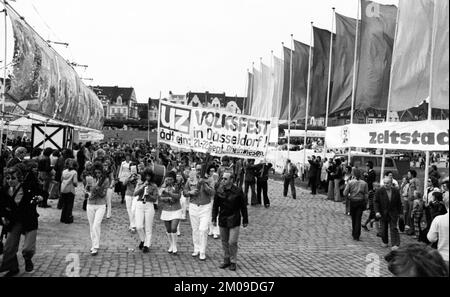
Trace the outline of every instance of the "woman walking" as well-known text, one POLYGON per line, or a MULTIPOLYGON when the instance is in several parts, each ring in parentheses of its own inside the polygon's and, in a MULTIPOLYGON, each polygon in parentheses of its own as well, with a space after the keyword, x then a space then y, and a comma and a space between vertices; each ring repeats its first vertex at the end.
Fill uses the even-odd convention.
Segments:
POLYGON ((73 217, 72 213, 74 202, 75 194, 75 190, 77 186, 78 182, 78 175, 76 169, 76 161, 73 159, 67 159, 65 162, 65 168, 62 173, 61 180, 61 215, 60 222, 62 223, 69 224, 73 223, 73 217))
POLYGON ((352 220, 352 235, 354 240, 359 241, 361 232, 361 221, 363 212, 366 208, 367 203, 368 199, 368 184, 364 181, 360 179, 362 175, 361 170, 357 168, 352 168, 352 179, 348 181, 348 182, 344 190, 344 196, 348 195, 350 203, 350 213, 352 220))
POLYGON ((92 187, 90 196, 88 200, 87 207, 87 215, 90 227, 90 233, 92 242, 91 255, 97 255, 100 244, 101 227, 101 223, 105 214, 106 210, 106 198, 110 183, 109 177, 108 177, 103 168, 103 164, 99 162, 94 162, 94 182, 92 187))
POLYGON ((175 185, 176 176, 175 172, 171 171, 167 173, 163 187, 161 187, 161 194, 159 198, 160 203, 159 204, 162 210, 161 216, 161 220, 165 223, 167 237, 169 242, 169 247, 168 252, 170 253, 177 254, 177 229, 179 222, 182 217, 182 211, 180 201, 181 195, 180 188, 175 185))
POLYGON ((138 184, 134 193, 134 196, 138 196, 135 207, 135 221, 136 227, 140 240, 139 249, 143 250, 144 253, 148 253, 151 245, 153 223, 155 211, 154 204, 157 200, 159 195, 157 186, 152 182, 154 174, 152 170, 148 168, 146 168, 141 176, 142 183, 138 184))
MULTIPOLYGON (((180 203, 182 211, 181 216, 181 220, 185 220, 186 218, 186 214, 188 206, 188 199, 183 195, 183 191, 185 183, 185 178, 184 178, 182 173, 180 171, 176 176, 176 183, 175 187, 179 190, 181 194, 180 203)), ((181 234, 180 229, 180 225, 182 224, 178 224, 177 233, 178 236, 182 235, 181 234)))
MULTIPOLYGON (((124 185, 126 189, 125 193, 125 197, 126 207, 129 219, 130 224, 129 225, 129 231, 132 233, 136 233, 135 212, 137 199, 134 193, 137 187, 138 182, 139 178, 139 171, 137 165, 130 165, 130 175, 124 181, 124 185)), ((141 187, 145 181, 145 177, 141 176, 141 187)), ((141 173, 145 172, 143 167, 141 172, 141 173)))

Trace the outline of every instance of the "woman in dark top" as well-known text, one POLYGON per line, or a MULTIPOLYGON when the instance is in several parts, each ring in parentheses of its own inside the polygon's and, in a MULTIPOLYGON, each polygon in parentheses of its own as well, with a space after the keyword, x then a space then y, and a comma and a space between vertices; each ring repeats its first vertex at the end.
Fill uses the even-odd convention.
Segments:
MULTIPOLYGON (((52 154, 53 150, 52 148, 45 148, 43 154, 39 159, 38 163, 39 179, 42 185, 43 190, 48 193, 51 180, 52 180, 52 170, 50 159, 50 155, 52 154)), ((46 208, 50 207, 47 202, 47 198, 44 197, 44 199, 40 204, 39 202, 39 206, 43 208, 46 208)), ((48 197, 48 195, 45 196, 48 197)))

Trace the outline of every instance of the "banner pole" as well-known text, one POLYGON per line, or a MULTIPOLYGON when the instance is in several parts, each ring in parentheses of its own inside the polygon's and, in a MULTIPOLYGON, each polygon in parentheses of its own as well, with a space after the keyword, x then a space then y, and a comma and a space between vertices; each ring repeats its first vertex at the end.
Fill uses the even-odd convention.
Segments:
MULTIPOLYGON (((389 86, 387 103, 386 116, 386 122, 390 122, 390 115, 389 117, 391 102, 391 95, 392 75, 390 75, 390 79, 389 86)), ((380 176, 380 184, 383 180, 385 170, 385 166, 386 150, 387 149, 383 148, 382 162, 380 176)), ((397 10, 396 23, 396 27, 394 35, 394 40, 396 40, 398 28, 399 12, 400 7, 397 10)), ((394 42, 392 57, 394 57, 395 53, 395 44, 394 42)), ((390 71, 392 74, 393 64, 394 63, 391 63, 391 71, 390 71)))
POLYGON ((310 93, 310 89, 311 69, 312 52, 313 34, 313 22, 311 22, 311 32, 310 41, 309 52, 308 69, 307 90, 306 103, 305 124, 305 130, 304 145, 303 149, 304 153, 303 168, 306 168, 306 152, 307 144, 308 124, 309 109, 310 93))
MULTIPOLYGON (((429 95, 427 117, 428 124, 431 124, 432 118, 432 89, 433 83, 432 85, 433 79, 433 64, 435 47, 436 39, 436 31, 437 27, 436 14, 436 8, 434 8, 433 13, 433 21, 432 34, 431 47, 430 64, 430 68, 429 91, 429 95)), ((424 181, 424 197, 426 197, 425 188, 426 190, 427 181, 429 177, 430 154, 430 150, 427 150, 426 153, 424 181)), ((427 222, 428 224, 431 222, 427 222)))
POLYGON ((291 44, 290 67, 290 72, 289 87, 289 91, 288 110, 288 139, 287 156, 288 160, 290 157, 290 143, 291 123, 291 108, 292 88, 292 80, 293 64, 292 66, 293 60, 293 34, 291 34, 291 44))
MULTIPOLYGON (((7 70, 7 17, 6 2, 7 1, 3 0, 4 11, 4 45, 3 78, 3 88, 2 92, 1 109, 1 114, 2 112, 1 118, 2 122, 1 123, 0 135, 1 139, 0 140, 0 156, 3 157, 3 134, 4 130, 5 114, 6 89, 7 70)), ((7 147, 7 136, 5 139, 5 147, 7 147)), ((3 163, 0 158, 0 161, 3 165, 3 163)), ((3 168, 0 169, 3 170, 3 168)))
MULTIPOLYGON (((359 34, 359 29, 360 7, 360 0, 357 0, 358 4, 357 12, 356 25, 355 40, 354 61, 353 69, 352 88, 351 106, 350 121, 350 126, 353 124, 355 108, 356 87, 357 65, 358 42, 359 40, 358 36, 359 34)), ((350 165, 351 161, 351 145, 348 149, 348 165, 350 165)), ((350 137, 352 137, 351 134, 350 137)))
MULTIPOLYGON (((333 7, 332 10, 332 25, 330 35, 330 43, 329 58, 329 62, 327 90, 326 114, 325 117, 325 132, 328 127, 329 113, 329 108, 331 92, 330 93, 331 83, 331 77, 332 73, 331 69, 333 64, 332 65, 333 44, 333 36, 335 17, 335 7, 333 7)), ((324 138, 323 158, 326 158, 327 152, 327 145, 326 138, 324 138)))

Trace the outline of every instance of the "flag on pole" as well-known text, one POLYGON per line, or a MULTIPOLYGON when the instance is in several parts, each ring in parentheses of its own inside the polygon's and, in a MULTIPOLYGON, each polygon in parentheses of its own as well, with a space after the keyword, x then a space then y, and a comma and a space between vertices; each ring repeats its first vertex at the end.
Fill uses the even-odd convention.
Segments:
POLYGON ((289 100, 289 94, 290 78, 291 80, 290 73, 291 53, 291 49, 284 47, 283 48, 283 57, 284 61, 283 66, 283 78, 282 99, 280 104, 280 108, 279 119, 282 120, 288 120, 289 118, 288 114, 289 100))
POLYGON ((432 108, 449 109, 449 0, 436 0, 434 10, 435 10, 434 15, 433 33, 435 42, 433 51, 432 70, 431 103, 432 108))
MULTIPOLYGON (((430 73, 431 45, 432 35, 433 13, 434 7, 433 0, 399 0, 399 12, 397 30, 397 35, 394 44, 394 54, 392 59, 391 86, 391 94, 390 111, 402 111, 416 106, 423 102, 429 95, 430 73)), ((435 57, 440 60, 443 57, 435 57)), ((440 0, 444 2, 448 0, 440 0)))
POLYGON ((273 76, 274 86, 272 101, 272 117, 278 118, 280 114, 281 104, 283 92, 284 74, 284 61, 281 59, 274 56, 274 62, 273 60, 274 65, 273 72, 274 78, 273 76))
POLYGON ((252 100, 251 104, 250 115, 255 116, 256 113, 260 103, 261 103, 261 71, 257 70, 254 66, 253 71, 253 79, 252 96, 252 100))
MULTIPOLYGON (((325 116, 327 100, 328 79, 329 71, 330 43, 331 31, 326 30, 315 27, 313 27, 314 35, 314 47, 312 71, 312 86, 309 105, 309 116, 316 117, 325 116)), ((335 48, 335 43, 336 35, 333 33, 333 48, 335 48)), ((331 73, 333 74, 333 64, 331 73)))
POLYGON ((330 101, 329 113, 331 114, 340 111, 351 108, 353 75, 355 48, 356 19, 346 17, 340 14, 336 13, 336 42, 335 53, 333 57, 334 63, 333 85, 332 94, 330 101))
POLYGON ((247 91, 247 97, 244 108, 244 114, 250 114, 251 110, 252 95, 253 79, 253 75, 249 70, 248 72, 247 91))
POLYGON ((261 91, 261 96, 259 97, 259 101, 256 101, 252 109, 252 115, 256 117, 263 118, 271 118, 272 108, 273 85, 272 76, 272 71, 270 67, 262 63, 261 64, 261 85, 260 83, 261 91))
POLYGON ((306 112, 307 90, 308 81, 309 59, 310 46, 300 42, 294 40, 294 46, 293 67, 292 98, 291 107, 292 111, 291 118, 292 121, 301 120, 305 119, 306 112))
POLYGON ((381 110, 385 110, 387 106, 393 46, 395 35, 397 12, 397 7, 393 5, 382 5, 373 1, 361 0, 361 37, 359 62, 358 65, 355 106, 356 109, 366 109, 370 107, 381 110))

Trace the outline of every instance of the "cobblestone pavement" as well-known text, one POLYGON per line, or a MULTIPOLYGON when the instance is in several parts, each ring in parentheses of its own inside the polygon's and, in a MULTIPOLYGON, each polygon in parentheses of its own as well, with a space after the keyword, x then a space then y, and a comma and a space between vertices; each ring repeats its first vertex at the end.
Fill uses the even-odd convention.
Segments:
MULTIPOLYGON (((98 256, 92 257, 89 252, 91 246, 88 223, 85 212, 81 209, 82 203, 81 195, 77 195, 74 211, 74 223, 70 225, 59 223, 60 211, 56 209, 56 201, 51 201, 53 207, 49 209, 38 209, 40 216, 37 245, 37 252, 34 258, 35 270, 29 274, 24 272, 24 264, 20 253, 18 254, 21 267, 20 276, 66 276, 68 265, 78 258, 80 266, 79 276, 124 277, 153 276, 200 277, 307 277, 327 277, 366 276, 367 265, 380 263, 379 276, 390 276, 383 257, 389 250, 381 247, 381 240, 377 237, 374 230, 368 232, 362 231, 361 242, 353 241, 351 235, 351 219, 344 214, 345 209, 344 204, 326 200, 324 195, 311 196, 308 191, 297 188, 297 200, 282 197, 282 186, 280 182, 270 180, 269 185, 270 208, 249 206, 249 226, 241 231, 239 241, 238 269, 234 272, 217 268, 222 259, 221 243, 219 239, 208 238, 207 260, 202 262, 191 257, 192 249, 191 231, 189 220, 182 221, 181 232, 178 242, 178 256, 167 254, 167 243, 164 226, 160 219, 160 211, 156 212, 150 253, 144 255, 137 247, 139 242, 137 234, 128 233, 127 213, 125 207, 116 196, 113 201, 112 219, 103 219, 102 226, 101 245, 98 256)), ((401 233, 402 243, 411 242, 411 238, 401 233)), ((367 218, 368 211, 364 213, 363 220, 367 218)))

